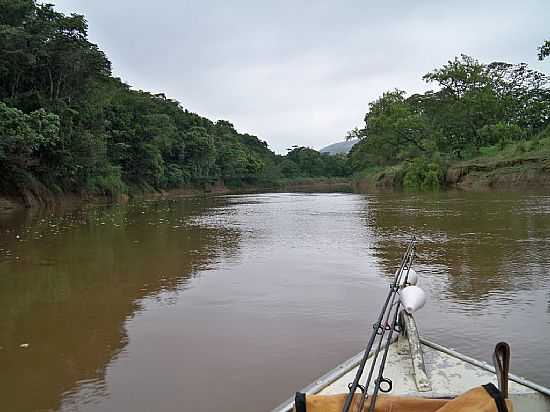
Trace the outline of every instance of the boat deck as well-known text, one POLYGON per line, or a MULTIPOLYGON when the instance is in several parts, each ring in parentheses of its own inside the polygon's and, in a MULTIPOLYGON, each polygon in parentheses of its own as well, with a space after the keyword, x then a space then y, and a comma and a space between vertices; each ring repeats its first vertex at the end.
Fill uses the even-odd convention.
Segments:
MULTIPOLYGON (((390 395, 433 397, 445 398, 459 395, 474 387, 489 383, 497 384, 496 376, 492 366, 460 354, 421 338, 421 344, 428 383, 419 389, 415 377, 416 375, 409 351, 401 344, 395 342, 390 345, 388 356, 384 372, 384 378, 390 379, 394 385, 390 395)), ((550 411, 550 393, 547 388, 542 387, 517 376, 510 375, 509 390, 510 398, 514 401, 515 412, 527 411, 534 412, 550 411)), ((302 390, 302 392, 331 395, 330 394, 348 393, 348 385, 354 379, 362 352, 347 361, 302 390)), ((274 410, 279 412, 292 410, 292 400, 289 400, 291 405, 287 402, 274 410)), ((365 380, 372 363, 372 355, 367 362, 361 383, 365 380)))

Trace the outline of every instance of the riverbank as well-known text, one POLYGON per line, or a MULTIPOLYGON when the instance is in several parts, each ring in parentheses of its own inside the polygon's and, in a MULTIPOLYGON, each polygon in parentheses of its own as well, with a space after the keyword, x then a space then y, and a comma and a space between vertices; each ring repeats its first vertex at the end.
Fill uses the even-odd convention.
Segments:
MULTIPOLYGON (((450 163, 444 171, 441 184, 443 189, 477 190, 507 190, 512 189, 516 190, 540 188, 550 188, 550 153, 545 152, 529 152, 509 154, 505 152, 492 156, 481 156, 470 160, 450 163)), ((355 191, 365 191, 374 189, 381 190, 392 190, 403 187, 403 180, 405 172, 405 165, 398 165, 385 168, 369 170, 360 175, 355 177, 353 186, 355 191)))
POLYGON ((267 189, 271 189, 291 191, 311 190, 326 191, 331 191, 352 190, 353 188, 352 180, 349 178, 338 178, 308 178, 284 179, 278 180, 272 187, 266 187, 267 189))
POLYGON ((258 184, 226 185, 222 182, 197 186, 192 185, 168 190, 154 190, 146 191, 138 189, 130 190, 128 194, 122 194, 114 197, 87 193, 55 193, 42 186, 36 190, 27 190, 18 194, 0 194, 0 213, 27 208, 49 208, 64 205, 90 203, 125 203, 132 198, 158 198, 187 197, 226 194, 238 194, 256 192, 279 191, 353 191, 353 185, 351 179, 343 178, 298 178, 294 179, 281 179, 273 182, 258 184))
POLYGON ((545 187, 550 188, 550 158, 546 157, 527 157, 506 160, 478 161, 463 162, 452 166, 448 168, 446 176, 446 183, 448 186, 455 187, 466 190, 487 189, 523 189, 540 188, 545 187))

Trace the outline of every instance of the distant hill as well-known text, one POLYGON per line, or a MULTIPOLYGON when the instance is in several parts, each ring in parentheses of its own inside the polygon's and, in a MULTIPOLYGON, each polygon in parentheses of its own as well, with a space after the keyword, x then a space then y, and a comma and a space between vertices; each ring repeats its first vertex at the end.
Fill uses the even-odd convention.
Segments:
POLYGON ((351 149, 359 140, 357 139, 352 139, 354 140, 345 141, 332 144, 325 147, 321 149, 320 150, 321 153, 327 153, 331 155, 342 154, 348 154, 351 149))

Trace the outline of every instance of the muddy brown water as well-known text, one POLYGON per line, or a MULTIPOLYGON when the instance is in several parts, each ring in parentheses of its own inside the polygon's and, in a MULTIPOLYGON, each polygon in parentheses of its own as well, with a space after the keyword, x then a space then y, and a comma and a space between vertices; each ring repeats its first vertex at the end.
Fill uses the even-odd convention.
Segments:
POLYGON ((410 234, 419 236, 417 271, 430 300, 417 317, 421 332, 432 340, 488 362, 495 342, 506 339, 512 346, 512 371, 549 386, 550 380, 550 196, 542 193, 451 193, 411 195, 407 194, 280 193, 132 202, 128 205, 88 207, 64 212, 22 212, 0 215, 0 411, 268 411, 317 377, 359 351, 367 339, 390 278, 410 234))

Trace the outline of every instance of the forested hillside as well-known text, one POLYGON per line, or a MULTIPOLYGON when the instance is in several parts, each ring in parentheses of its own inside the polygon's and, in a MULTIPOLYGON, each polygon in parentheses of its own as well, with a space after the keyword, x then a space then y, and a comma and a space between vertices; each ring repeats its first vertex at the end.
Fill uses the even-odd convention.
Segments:
MULTIPOLYGON (((463 55, 424 76, 425 81, 436 86, 436 90, 408 96, 405 91, 399 90, 388 91, 369 105, 364 128, 352 130, 349 135, 350 139, 357 137, 362 140, 352 148, 350 159, 354 171, 360 175, 386 179, 390 176, 393 185, 414 189, 435 189, 444 184, 449 167, 458 165, 490 168, 489 164, 491 159, 495 166, 506 164, 514 165, 536 160, 539 168, 550 170, 550 81, 549 76, 531 69, 525 64, 511 64, 499 62, 484 64, 471 57, 463 55)), ((548 41, 539 50, 539 58, 544 60, 550 49, 548 41)))
MULTIPOLYGON (((240 133, 226 120, 213 121, 185 109, 184 105, 163 95, 136 90, 112 75, 110 62, 100 48, 88 40, 86 18, 78 14, 65 15, 33 0, 0 0, 0 194, 41 197, 45 193, 84 193, 114 196, 119 194, 185 187, 199 188, 218 182, 231 186, 249 185, 266 186, 294 179, 330 177, 367 176, 376 180, 390 176, 392 185, 415 189, 436 189, 448 183, 452 167, 492 168, 491 164, 521 164, 535 161, 540 170, 550 170, 550 77, 523 64, 494 63, 486 64, 464 55, 425 75, 423 79, 434 86, 434 90, 409 96, 402 90, 389 91, 370 104, 363 128, 353 130, 348 137, 361 139, 348 155, 328 156, 309 148, 295 146, 284 156, 273 154, 266 142, 252 135, 240 133)), ((549 41, 539 47, 538 56, 543 61, 550 53, 549 41)))
POLYGON ((295 148, 288 157, 277 156, 268 147, 267 143, 254 136, 237 132, 231 123, 223 120, 213 121, 185 110, 180 103, 164 96, 135 90, 111 75, 111 63, 99 47, 87 39, 87 22, 83 16, 75 14, 68 16, 58 12, 50 5, 37 4, 34 0, 0 0, 0 193, 19 195, 30 192, 39 197, 41 192, 66 192, 114 195, 136 190, 143 191, 174 188, 189 185, 197 187, 218 181, 236 185, 274 182, 280 178, 315 177, 345 172, 333 165, 337 160, 327 160, 317 152, 308 157, 299 154, 312 149, 295 148))

